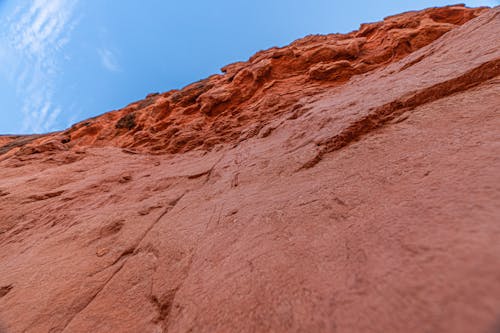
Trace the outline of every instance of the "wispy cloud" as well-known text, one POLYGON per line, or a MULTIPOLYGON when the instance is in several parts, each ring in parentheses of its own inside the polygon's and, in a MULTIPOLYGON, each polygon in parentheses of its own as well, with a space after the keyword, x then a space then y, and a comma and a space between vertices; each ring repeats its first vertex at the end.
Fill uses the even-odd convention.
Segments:
POLYGON ((120 67, 116 57, 115 53, 110 50, 110 49, 105 48, 101 48, 96 50, 100 58, 102 66, 106 69, 112 72, 118 72, 120 71, 120 67))
POLYGON ((60 55, 65 45, 69 40, 70 34, 76 23, 74 16, 74 11, 78 0, 32 0, 16 8, 7 21, 2 30, 7 32, 1 36, 2 42, 8 44, 12 50, 9 59, 7 78, 15 85, 17 94, 23 101, 22 110, 24 119, 20 132, 45 132, 53 130, 62 108, 54 103, 55 82, 61 71, 59 64, 60 55))

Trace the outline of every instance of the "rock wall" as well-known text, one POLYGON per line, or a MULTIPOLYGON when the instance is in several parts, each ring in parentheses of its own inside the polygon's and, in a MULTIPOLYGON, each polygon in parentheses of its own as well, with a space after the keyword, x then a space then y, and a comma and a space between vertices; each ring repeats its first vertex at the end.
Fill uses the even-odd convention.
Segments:
POLYGON ((500 108, 500 9, 474 9, 455 6, 401 14, 346 35, 309 36, 286 47, 259 52, 247 62, 226 66, 223 73, 177 91, 152 95, 125 108, 82 122, 63 132, 49 134, 39 138, 5 137, 0 165, 0 331, 19 332, 494 332, 500 318, 500 108))

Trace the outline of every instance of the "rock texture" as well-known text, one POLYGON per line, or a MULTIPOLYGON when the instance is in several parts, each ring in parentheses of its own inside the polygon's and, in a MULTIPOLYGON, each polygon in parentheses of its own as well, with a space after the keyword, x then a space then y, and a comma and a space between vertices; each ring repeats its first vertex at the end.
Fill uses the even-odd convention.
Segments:
POLYGON ((400 14, 346 35, 309 36, 284 47, 259 52, 247 61, 226 66, 221 73, 177 91, 150 95, 144 100, 76 125, 66 131, 39 136, 0 138, 0 331, 22 332, 494 332, 500 320, 500 136, 500 9, 475 9, 454 6, 400 14))

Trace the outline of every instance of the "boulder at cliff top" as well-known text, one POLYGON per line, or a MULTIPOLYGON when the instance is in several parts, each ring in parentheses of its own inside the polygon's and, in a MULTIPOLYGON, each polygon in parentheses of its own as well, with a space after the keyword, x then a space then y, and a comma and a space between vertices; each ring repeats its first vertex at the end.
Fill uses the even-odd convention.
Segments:
POLYGON ((500 319, 500 143, 500 9, 475 9, 455 6, 399 14, 346 35, 309 36, 284 47, 259 52, 247 61, 223 67, 224 72, 176 91, 151 95, 122 109, 83 122, 65 131, 37 137, 0 137, 0 332, 493 332, 500 319))

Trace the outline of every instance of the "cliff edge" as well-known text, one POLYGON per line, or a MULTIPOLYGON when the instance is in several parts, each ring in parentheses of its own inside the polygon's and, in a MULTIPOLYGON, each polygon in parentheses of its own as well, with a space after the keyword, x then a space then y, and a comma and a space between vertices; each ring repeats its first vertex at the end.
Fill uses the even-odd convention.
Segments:
POLYGON ((305 37, 287 46, 261 51, 246 61, 228 65, 218 74, 175 91, 148 95, 146 99, 77 124, 64 131, 38 136, 0 136, 0 332, 494 332, 500 321, 500 65, 500 8, 468 8, 459 5, 400 14, 376 23, 365 24, 352 33, 305 37))

